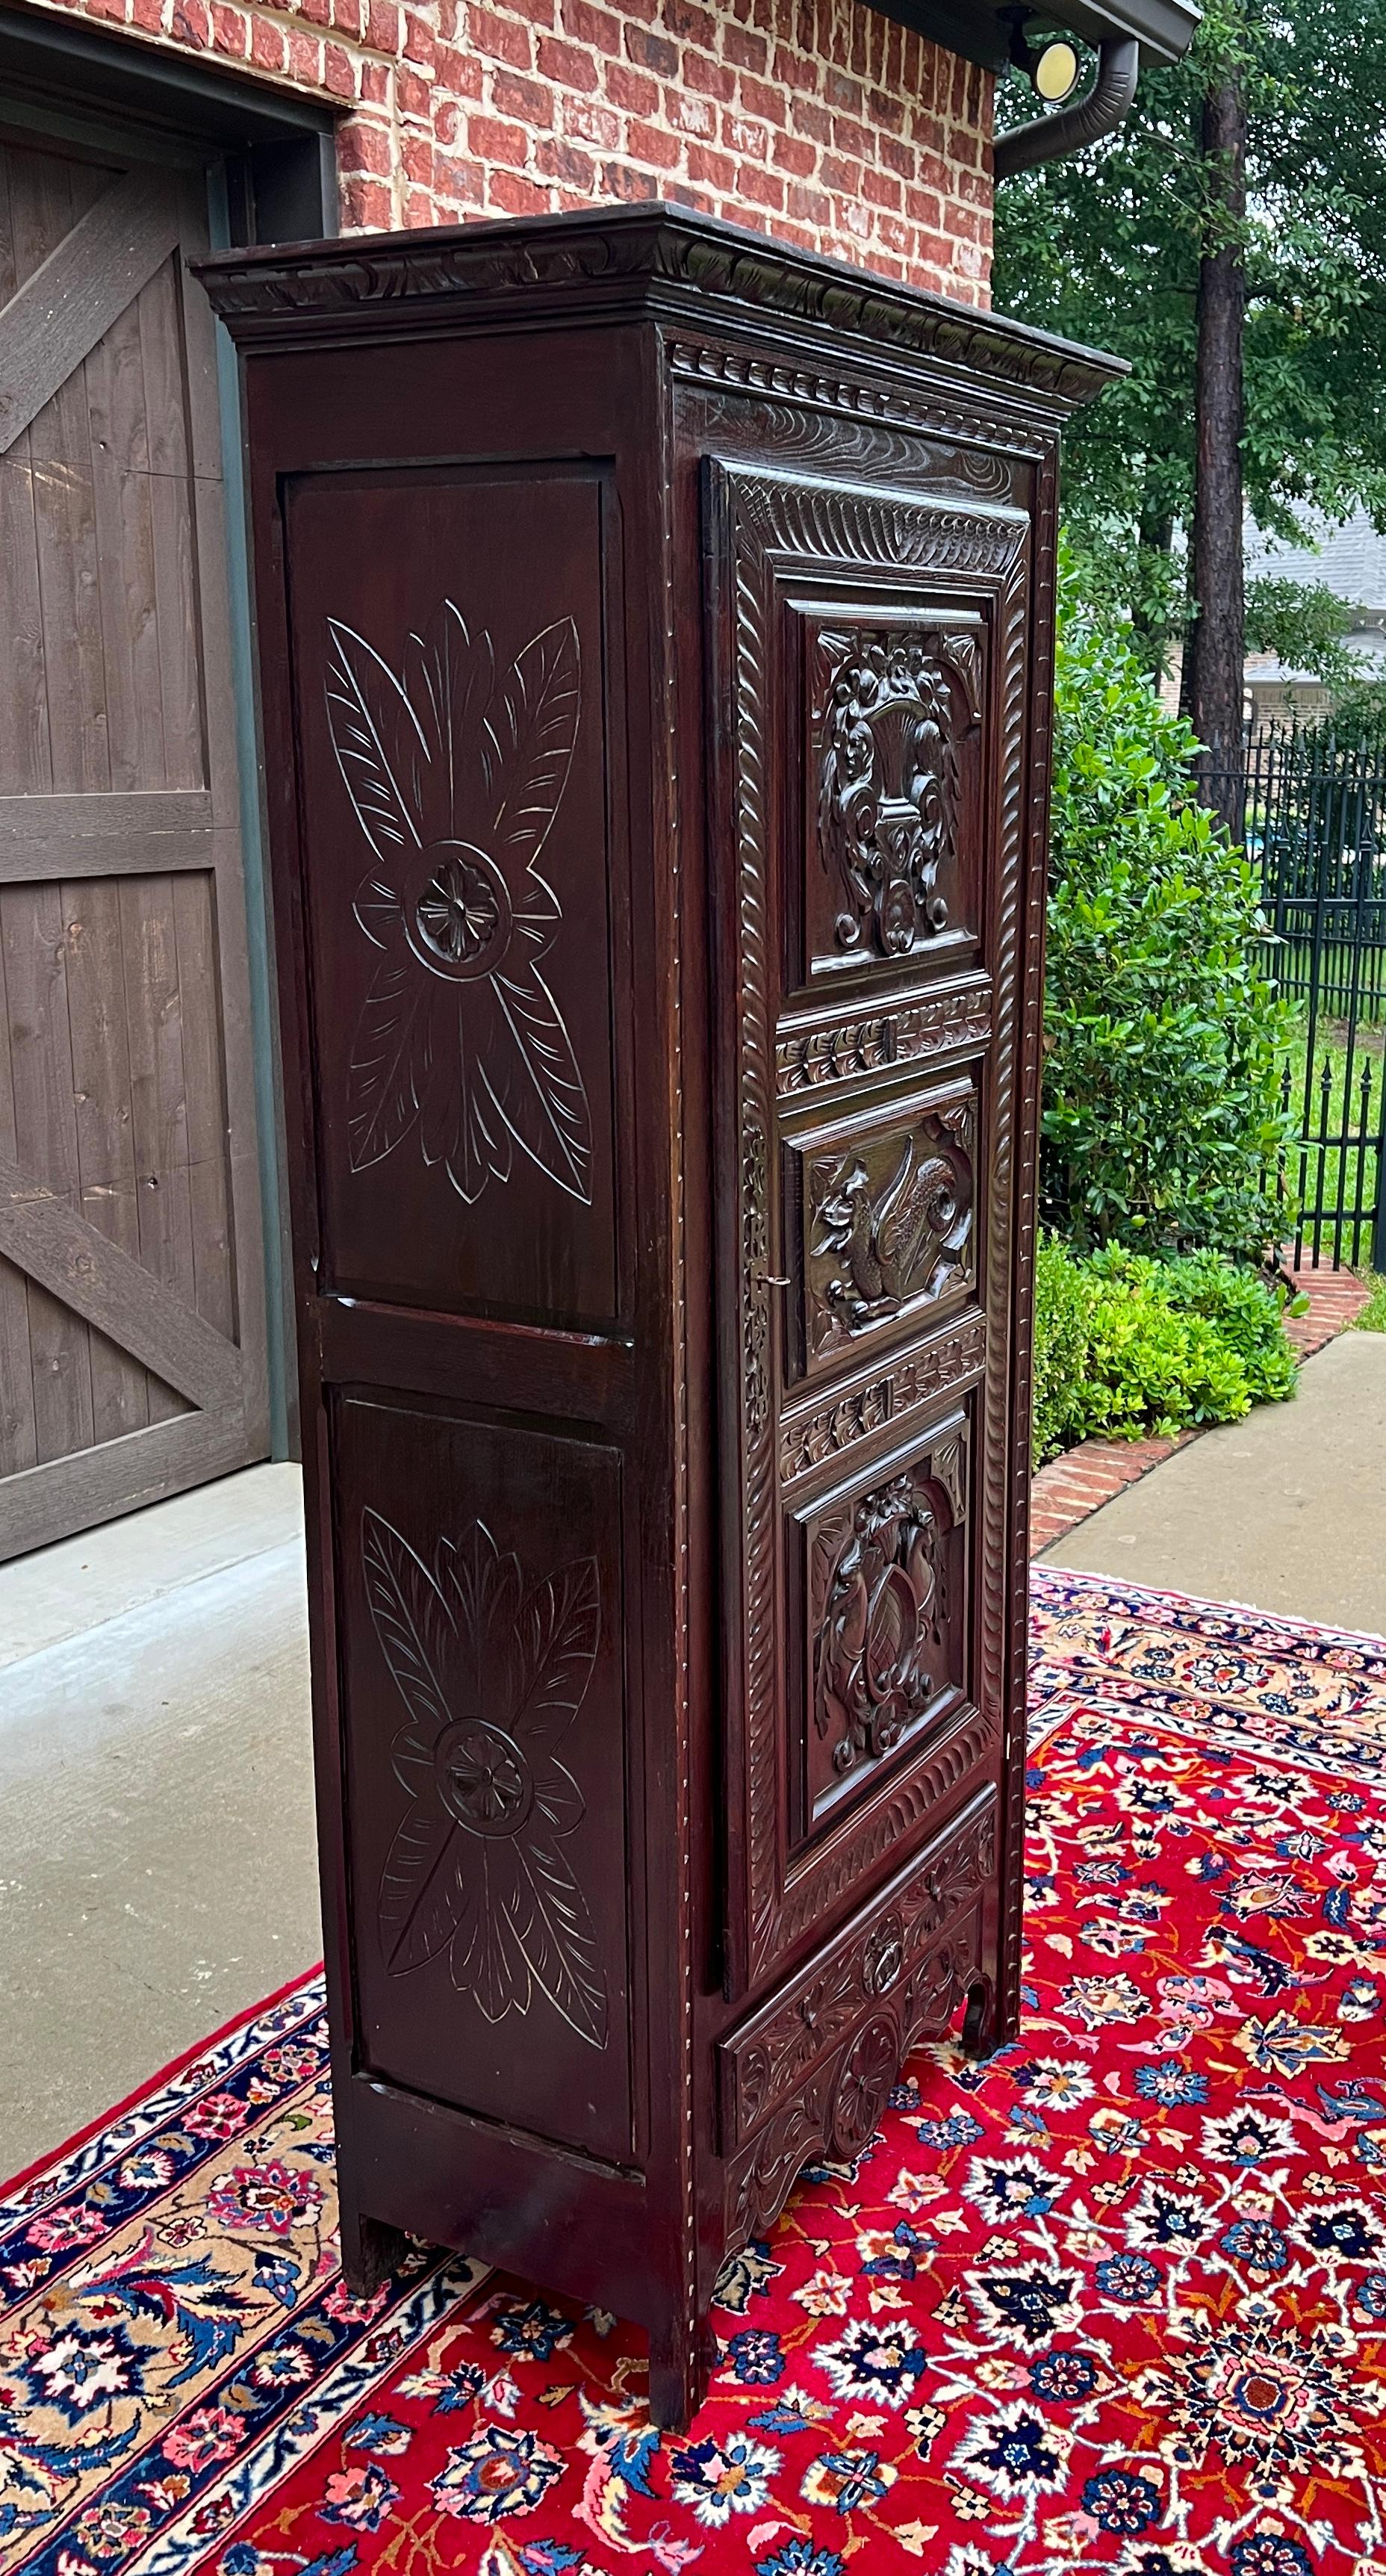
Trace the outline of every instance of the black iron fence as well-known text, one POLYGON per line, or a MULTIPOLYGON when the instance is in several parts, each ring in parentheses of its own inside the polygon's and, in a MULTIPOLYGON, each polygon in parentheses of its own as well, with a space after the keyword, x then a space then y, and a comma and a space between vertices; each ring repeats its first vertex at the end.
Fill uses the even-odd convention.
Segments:
POLYGON ((1339 742, 1329 726, 1259 730, 1247 740, 1242 771, 1229 783, 1240 801, 1245 847, 1261 874, 1270 968, 1296 1015, 1296 1038, 1284 1069, 1284 1101, 1295 1110, 1299 1134, 1285 1173, 1286 1196, 1296 1205, 1295 1250, 1315 1264, 1386 1267, 1386 736, 1339 742))

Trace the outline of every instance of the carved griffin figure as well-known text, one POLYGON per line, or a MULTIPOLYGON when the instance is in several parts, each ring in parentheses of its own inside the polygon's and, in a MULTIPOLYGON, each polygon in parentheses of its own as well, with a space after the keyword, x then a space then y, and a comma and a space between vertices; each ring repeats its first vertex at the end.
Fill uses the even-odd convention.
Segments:
POLYGON ((815 1212, 809 1251, 821 1271, 816 1286, 824 1324, 822 1345, 890 1317, 916 1294, 936 1294, 964 1256, 972 1226, 971 1175, 967 1159, 941 1136, 934 1144, 918 1128, 907 1138, 900 1160, 884 1186, 874 1185, 866 1160, 851 1151, 815 1176, 815 1212))

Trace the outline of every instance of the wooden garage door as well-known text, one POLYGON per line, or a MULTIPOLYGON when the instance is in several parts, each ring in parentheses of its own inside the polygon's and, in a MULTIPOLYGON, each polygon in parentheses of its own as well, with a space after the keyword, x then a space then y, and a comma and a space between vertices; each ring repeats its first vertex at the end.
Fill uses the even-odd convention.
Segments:
POLYGON ((0 1556, 12 1555, 266 1454, 264 1314, 212 316, 181 255, 206 246, 205 177, 201 170, 100 160, 0 129, 0 1253, 0 1556))

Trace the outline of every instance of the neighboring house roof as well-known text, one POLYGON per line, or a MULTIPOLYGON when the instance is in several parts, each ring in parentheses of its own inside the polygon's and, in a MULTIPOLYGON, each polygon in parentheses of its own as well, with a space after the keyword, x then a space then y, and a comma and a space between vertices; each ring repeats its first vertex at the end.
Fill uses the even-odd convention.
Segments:
MULTIPOLYGON (((1188 0, 1050 0, 1050 5, 1028 11, 1027 37, 1049 29, 1065 28, 1093 47, 1112 38, 1137 37, 1147 61, 1172 63, 1187 52, 1202 12, 1188 0)), ((988 0, 866 0, 884 14, 972 60, 999 68, 1008 61, 1014 6, 988 6, 988 0)))
POLYGON ((1305 519, 1307 543, 1297 547, 1248 526, 1244 558, 1248 577, 1265 576, 1323 583, 1346 603, 1365 610, 1372 621, 1386 615, 1386 536, 1378 533, 1365 513, 1359 513, 1339 527, 1317 517, 1305 519))

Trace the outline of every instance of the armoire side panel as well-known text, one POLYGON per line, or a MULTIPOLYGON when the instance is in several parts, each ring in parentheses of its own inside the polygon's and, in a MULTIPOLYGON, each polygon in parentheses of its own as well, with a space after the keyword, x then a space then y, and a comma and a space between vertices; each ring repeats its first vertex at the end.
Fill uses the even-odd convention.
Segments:
POLYGON ((357 1899, 352 1940, 358 2059, 361 2072, 619 2164, 631 2161, 628 1884, 620 1455, 605 1444, 488 1423, 416 1400, 378 1394, 341 1396, 333 1410, 347 1847, 357 1899))
POLYGON ((617 1263, 613 1130, 609 699, 605 651, 611 614, 613 506, 603 467, 557 461, 508 470, 487 466, 317 474, 289 482, 285 518, 301 784, 311 1025, 320 1135, 321 1287, 342 1294, 510 1319, 610 1328, 624 1304, 617 1263))

